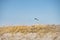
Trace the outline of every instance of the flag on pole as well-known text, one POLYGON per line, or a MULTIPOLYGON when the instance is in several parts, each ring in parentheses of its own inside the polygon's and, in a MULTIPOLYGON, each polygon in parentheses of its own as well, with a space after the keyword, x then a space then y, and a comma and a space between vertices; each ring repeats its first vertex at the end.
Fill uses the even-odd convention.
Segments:
POLYGON ((34 18, 34 20, 39 21, 39 19, 38 18, 34 18))

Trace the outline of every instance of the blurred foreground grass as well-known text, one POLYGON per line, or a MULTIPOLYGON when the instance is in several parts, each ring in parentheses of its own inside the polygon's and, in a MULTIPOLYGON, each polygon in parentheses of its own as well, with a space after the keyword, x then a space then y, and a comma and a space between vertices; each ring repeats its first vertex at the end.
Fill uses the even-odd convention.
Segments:
POLYGON ((34 25, 30 26, 10 26, 4 27, 0 27, 0 35, 4 34, 5 33, 13 33, 11 34, 19 32, 24 34, 31 33, 37 33, 41 35, 46 33, 50 32, 54 33, 52 32, 60 32, 60 26, 58 25, 34 25))

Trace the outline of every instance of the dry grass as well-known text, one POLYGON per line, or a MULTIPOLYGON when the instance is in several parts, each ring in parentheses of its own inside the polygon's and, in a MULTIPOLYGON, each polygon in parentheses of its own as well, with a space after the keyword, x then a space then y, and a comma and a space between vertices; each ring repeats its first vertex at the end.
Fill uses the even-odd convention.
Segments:
POLYGON ((0 27, 0 37, 2 37, 1 40, 18 40, 18 39, 16 39, 16 38, 21 38, 21 39, 19 39, 19 40, 32 40, 33 39, 33 40, 60 40, 60 38, 59 37, 60 37, 60 26, 57 25, 7 26, 7 27, 0 27), (22 38, 19 35, 21 35, 22 36, 22 38), (57 36, 59 36, 57 39, 57 36), (27 39, 24 39, 24 37, 27 39), (21 34, 21 33, 23 33, 21 34), (56 36, 56 35, 58 35, 56 36), (17 37, 15 38, 15 37, 17 37), (32 37, 30 38, 30 37, 32 37), (33 38, 31 39, 31 38, 33 38), (11 34, 10 34, 11 33, 11 34), (13 35, 12 34, 13 34, 13 35), (15 35, 14 34, 15 34, 15 35), (23 34, 23 35, 22 34, 23 34), (4 35, 5 35, 5 36, 4 35), (10 35, 10 36, 9 35, 10 35), (11 35, 12 35, 12 36, 11 35), (14 36, 14 37, 13 37, 14 36), (35 37, 34 37, 35 36, 35 37), (9 38, 8 38, 9 37, 9 38), (5 38, 5 39, 4 38, 5 38), (7 39, 6 39, 7 38, 7 39), (11 38, 12 38, 12 39, 11 38), (35 39, 36 38, 36 39, 35 39))
POLYGON ((51 26, 47 25, 34 25, 32 26, 14 26, 2 27, 0 29, 0 34, 6 33, 10 32, 8 33, 15 33, 20 32, 25 34, 28 33, 43 33, 52 32, 56 32, 60 30, 58 30, 60 27, 59 28, 54 25, 55 26, 49 25, 51 26), (57 30, 57 28, 58 28, 58 29, 57 30))

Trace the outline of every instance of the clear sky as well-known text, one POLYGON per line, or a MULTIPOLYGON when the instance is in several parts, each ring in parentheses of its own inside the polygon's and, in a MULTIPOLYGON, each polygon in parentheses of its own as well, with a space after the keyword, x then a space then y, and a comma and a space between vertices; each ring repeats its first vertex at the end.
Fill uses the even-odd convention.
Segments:
POLYGON ((38 22, 33 19, 36 17, 39 19, 39 23, 42 24, 60 24, 60 0, 0 0, 0 25, 3 25, 16 24, 14 25, 18 24, 22 25, 23 24, 27 24, 28 25, 37 23, 38 22))

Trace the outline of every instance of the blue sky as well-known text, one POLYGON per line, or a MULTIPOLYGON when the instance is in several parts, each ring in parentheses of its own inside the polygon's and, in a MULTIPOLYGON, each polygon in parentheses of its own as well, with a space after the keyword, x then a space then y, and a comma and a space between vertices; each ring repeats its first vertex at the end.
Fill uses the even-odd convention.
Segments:
POLYGON ((33 19, 36 17, 39 19, 39 23, 42 24, 60 24, 60 7, 59 3, 60 5, 60 0, 0 0, 0 25, 7 25, 11 24, 15 25, 18 24, 22 25, 23 24, 27 24, 28 25, 37 23, 38 22, 33 19))

